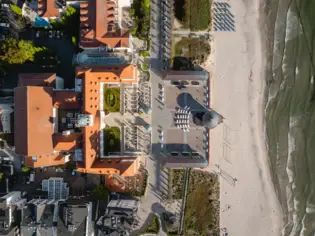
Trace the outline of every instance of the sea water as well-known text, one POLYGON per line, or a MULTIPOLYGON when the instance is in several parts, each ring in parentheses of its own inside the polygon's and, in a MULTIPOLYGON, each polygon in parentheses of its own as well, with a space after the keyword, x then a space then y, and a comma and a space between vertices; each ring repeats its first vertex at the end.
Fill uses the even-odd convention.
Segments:
POLYGON ((300 236, 315 235, 315 88, 314 79, 315 57, 315 0, 270 0, 265 8, 267 27, 262 26, 269 31, 263 36, 268 43, 268 60, 266 84, 266 105, 265 110, 267 141, 272 175, 278 197, 283 210, 285 224, 281 235, 300 236))

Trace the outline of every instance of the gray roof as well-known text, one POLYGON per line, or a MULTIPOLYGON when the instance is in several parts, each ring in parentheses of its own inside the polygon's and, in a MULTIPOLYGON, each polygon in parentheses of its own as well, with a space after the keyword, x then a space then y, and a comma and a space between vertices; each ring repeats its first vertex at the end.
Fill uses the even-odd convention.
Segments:
POLYGON ((167 168, 204 168, 208 166, 208 160, 201 158, 190 158, 179 156, 177 157, 171 157, 165 160, 164 163, 164 167, 167 168))
POLYGON ((163 80, 170 80, 174 81, 187 80, 207 80, 209 77, 209 73, 205 71, 183 71, 169 70, 171 71, 167 71, 165 76, 164 76, 163 80))
MULTIPOLYGON (((58 233, 60 233, 63 235, 69 235, 82 236, 86 235, 85 231, 86 231, 87 216, 89 215, 89 210, 88 206, 92 203, 89 202, 77 200, 69 200, 64 202, 59 205, 58 229, 58 233)), ((92 225, 89 226, 93 227, 92 225)))

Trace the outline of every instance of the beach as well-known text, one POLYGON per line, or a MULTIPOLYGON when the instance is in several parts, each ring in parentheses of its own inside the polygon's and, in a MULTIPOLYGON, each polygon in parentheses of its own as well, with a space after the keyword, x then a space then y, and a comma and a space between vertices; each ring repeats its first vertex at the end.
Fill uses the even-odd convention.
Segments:
POLYGON ((207 171, 217 172, 220 176, 220 203, 221 207, 220 218, 220 227, 225 229, 230 236, 279 236, 283 227, 283 218, 281 206, 276 194, 275 187, 270 169, 270 160, 268 156, 265 127, 265 86, 267 59, 265 35, 267 26, 264 22, 264 6, 257 0, 235 0, 233 1, 225 1, 231 5, 230 11, 234 15, 235 23, 235 32, 213 32, 212 53, 205 66, 210 73, 211 80, 210 99, 211 108, 224 117, 223 122, 210 132, 210 163, 207 171))

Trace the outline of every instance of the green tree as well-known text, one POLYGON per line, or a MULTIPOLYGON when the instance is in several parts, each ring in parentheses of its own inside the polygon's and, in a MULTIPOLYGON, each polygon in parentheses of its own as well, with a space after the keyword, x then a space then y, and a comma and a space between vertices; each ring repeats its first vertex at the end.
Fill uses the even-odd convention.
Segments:
POLYGON ((150 0, 143 0, 143 1, 145 8, 149 9, 150 7, 150 0))
POLYGON ((12 11, 19 15, 22 15, 22 9, 19 7, 15 5, 11 4, 10 3, 10 7, 12 11))
POLYGON ((92 191, 94 192, 92 192, 95 199, 98 200, 107 200, 108 198, 109 192, 107 188, 106 188, 102 185, 97 185, 97 187, 92 191))
POLYGON ((0 172, 0 181, 3 179, 4 173, 0 172))
POLYGON ((10 38, 2 45, 1 50, 3 55, 0 56, 0 59, 10 64, 22 64, 27 61, 34 61, 34 57, 36 53, 46 50, 46 48, 34 46, 32 42, 23 40, 18 41, 15 39, 10 38))
POLYGON ((25 173, 30 171, 32 169, 30 167, 24 166, 23 165, 22 172, 24 172, 25 173))

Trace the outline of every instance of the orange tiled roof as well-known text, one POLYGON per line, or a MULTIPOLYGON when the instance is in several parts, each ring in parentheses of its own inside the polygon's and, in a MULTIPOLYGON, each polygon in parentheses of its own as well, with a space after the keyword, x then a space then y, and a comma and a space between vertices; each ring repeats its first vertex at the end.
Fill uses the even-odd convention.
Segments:
POLYGON ((38 9, 38 13, 40 17, 59 17, 59 11, 55 6, 55 0, 38 0, 38 6, 37 4, 38 9))
POLYGON ((77 77, 81 77, 84 76, 85 80, 89 82, 84 86, 89 89, 89 86, 99 82, 106 83, 114 82, 121 83, 127 83, 136 82, 137 80, 138 74, 137 67, 134 65, 119 65, 117 66, 95 66, 87 68, 88 67, 77 67, 76 70, 77 77))
POLYGON ((136 66, 130 65, 122 65, 118 66, 96 66, 88 68, 84 67, 76 67, 76 77, 82 78, 83 92, 83 102, 82 113, 94 115, 94 125, 90 127, 83 127, 83 139, 84 165, 78 165, 78 171, 97 174, 111 174, 115 173, 124 176, 134 175, 138 169, 133 167, 138 166, 138 160, 134 158, 130 158, 116 159, 122 161, 117 163, 115 158, 111 163, 100 161, 100 110, 99 103, 100 83, 113 82, 121 83, 128 82, 137 82, 137 70, 136 66), (124 162, 125 159, 130 161, 124 162))
POLYGON ((55 87, 55 83, 56 75, 55 73, 30 73, 26 74, 19 74, 19 77, 18 86, 34 86, 51 87, 55 87))
POLYGON ((64 135, 60 133, 55 133, 53 136, 54 150, 59 151, 74 151, 75 149, 80 147, 81 137, 82 139, 82 134, 80 133, 75 133, 68 135, 64 135))
POLYGON ((17 154, 29 156, 52 153, 53 149, 52 135, 53 131, 53 112, 52 101, 53 89, 48 87, 42 87, 28 86, 26 87, 21 87, 15 88, 15 150, 17 154))
POLYGON ((67 109, 80 109, 81 107, 80 97, 80 93, 73 91, 54 91, 53 98, 53 104, 54 108, 67 109))
MULTIPOLYGON (((138 170, 139 166, 139 162, 138 158, 114 158, 108 163, 108 159, 104 160, 100 159, 100 99, 100 83, 114 82, 121 83, 137 82, 137 67, 132 65, 122 65, 118 66, 97 66, 88 68, 84 67, 76 67, 76 77, 82 79, 82 95, 81 114, 89 114, 93 116, 93 126, 87 126, 82 128, 82 134, 72 134, 68 136, 60 134, 53 134, 52 128, 48 136, 48 132, 36 133, 36 139, 32 140, 40 143, 46 141, 50 143, 49 152, 45 152, 41 151, 45 145, 39 145, 29 155, 29 151, 21 154, 28 156, 38 156, 36 162, 33 162, 31 157, 26 157, 25 164, 32 167, 39 167, 64 164, 64 159, 58 151, 73 151, 74 149, 82 147, 83 150, 84 162, 77 162, 77 170, 86 173, 103 174, 107 175, 116 174, 123 176, 133 176, 138 170), (44 139, 38 141, 37 139, 44 139)), ((34 104, 28 100, 34 101, 33 95, 37 98, 38 107, 35 104, 35 111, 39 106, 39 111, 32 113, 32 120, 36 116, 36 121, 49 120, 47 111, 50 110, 49 117, 52 117, 52 107, 69 109, 80 106, 78 93, 71 91, 52 91, 52 88, 37 87, 20 87, 15 91, 24 91, 23 88, 29 88, 34 89, 30 98, 22 100, 27 96, 15 96, 21 104, 19 107, 26 109, 18 109, 21 113, 20 117, 24 117, 22 111, 26 112, 29 108, 29 104, 34 104), (46 95, 38 92, 48 90, 51 98, 47 100, 46 95), (46 112, 42 112, 45 106, 46 112)), ((23 129, 19 127, 24 132, 21 132, 27 140, 29 133, 30 127, 23 129)), ((24 124, 30 125, 28 119, 24 124)), ((19 139, 23 140, 23 136, 19 136, 19 139)), ((32 123, 36 128, 39 124, 36 126, 32 123)))
POLYGON ((138 171, 140 163, 139 162, 139 158, 127 157, 123 158, 119 158, 103 159, 94 160, 94 162, 91 168, 85 168, 79 165, 77 168, 77 171, 87 173, 100 174, 104 174, 109 175, 116 174, 124 177, 127 176, 132 176, 138 171))
POLYGON ((52 166, 61 165, 65 164, 65 158, 64 154, 57 152, 46 155, 40 155, 36 157, 36 161, 33 161, 32 157, 30 156, 26 156, 24 159, 24 164, 27 166, 34 168, 47 167, 52 166))
POLYGON ((129 31, 116 28, 115 22, 116 18, 113 14, 113 7, 117 7, 117 3, 115 0, 111 1, 103 0, 91 0, 87 3, 80 3, 80 22, 81 20, 80 45, 82 47, 91 47, 108 46, 112 48, 119 47, 129 47, 129 31))

